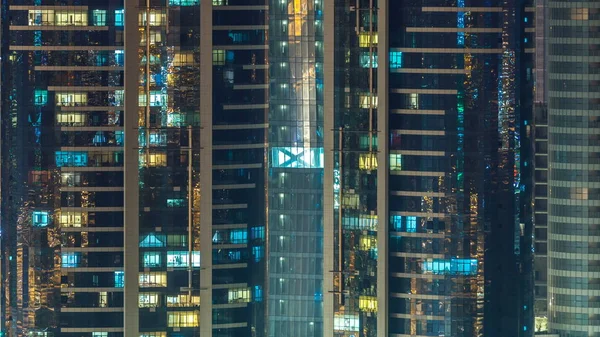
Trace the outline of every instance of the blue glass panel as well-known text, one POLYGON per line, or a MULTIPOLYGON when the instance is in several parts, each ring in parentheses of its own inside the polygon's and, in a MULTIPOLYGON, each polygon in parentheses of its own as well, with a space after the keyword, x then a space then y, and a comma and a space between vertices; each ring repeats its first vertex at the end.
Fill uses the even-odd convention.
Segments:
POLYGON ((122 9, 118 10, 115 10, 115 26, 124 26, 124 10, 122 9))
POLYGON ((81 258, 81 253, 77 252, 65 252, 67 253, 62 253, 61 260, 61 266, 64 268, 71 268, 78 267, 80 266, 81 258))
POLYGON ((115 271, 114 274, 114 286, 117 288, 123 288, 124 286, 124 271, 115 271))
POLYGON ((257 227, 252 227, 251 230, 251 240, 260 239, 262 239, 261 240, 265 238, 265 228, 264 226, 261 226, 257 227))
POLYGON ((59 167, 69 166, 70 167, 84 167, 88 165, 88 156, 87 152, 65 151, 57 151, 55 154, 56 166, 59 167))
POLYGON ((199 0, 169 0, 169 5, 172 6, 192 6, 199 5, 199 0))
POLYGON ((273 147, 271 155, 271 166, 274 168, 323 168, 324 160, 324 149, 322 148, 284 147, 273 147))
POLYGON ((448 275, 477 275, 477 259, 454 259, 446 260, 438 259, 434 259, 423 262, 423 271, 427 273, 439 274, 448 275))
POLYGON ((391 52, 390 53, 390 69, 395 69, 402 68, 402 52, 397 52, 393 51, 391 52))
POLYGON ((261 286, 260 285, 256 285, 255 287, 254 285, 254 301, 257 302, 262 302, 263 300, 263 290, 261 286))
POLYGON ((165 235, 161 234, 157 234, 151 233, 141 237, 143 237, 143 238, 140 242, 139 247, 144 248, 149 248, 164 247, 166 246, 165 241, 166 243, 165 235))
POLYGON ((40 227, 46 227, 49 223, 49 213, 46 211, 34 211, 32 214, 32 220, 33 226, 40 227))
POLYGON ((235 244, 242 244, 247 243, 247 230, 245 229, 234 229, 236 230, 232 230, 229 232, 230 238, 230 243, 235 244))
POLYGON ((47 104, 48 96, 48 92, 45 90, 35 90, 34 93, 34 104, 38 106, 42 106, 47 104))
POLYGON ((416 228, 417 224, 416 217, 412 216, 408 216, 407 218, 406 216, 406 232, 412 233, 416 232, 416 228))
POLYGON ((393 230, 397 231, 401 231, 402 227, 402 216, 398 215, 393 215, 390 220, 391 224, 393 230))
POLYGON ((252 248, 252 252, 254 259, 255 262, 259 262, 264 256, 264 247, 260 246, 255 246, 253 247, 252 248))
POLYGON ((372 57, 370 57, 370 53, 368 52, 361 52, 360 56, 359 57, 359 63, 362 68, 378 68, 378 57, 376 53, 373 53, 372 57))
POLYGON ((122 50, 116 50, 115 53, 115 61, 118 66, 124 66, 124 51, 122 50))

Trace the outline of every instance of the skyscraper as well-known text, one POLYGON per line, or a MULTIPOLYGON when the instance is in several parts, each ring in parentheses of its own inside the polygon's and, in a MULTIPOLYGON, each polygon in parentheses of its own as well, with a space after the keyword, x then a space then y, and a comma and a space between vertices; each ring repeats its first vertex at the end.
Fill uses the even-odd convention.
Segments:
POLYGON ((2 6, 2 223, 3 331, 10 336, 152 337, 323 336, 527 336, 533 332, 532 234, 530 125, 532 113, 533 9, 529 2, 476 0, 379 1, 267 0, 6 0, 2 6))
POLYGON ((325 115, 325 130, 334 130, 325 140, 325 196, 334 195, 332 205, 325 204, 325 236, 334 240, 333 250, 325 250, 325 269, 334 273, 325 284, 333 284, 332 298, 325 301, 325 322, 333 315, 333 324, 326 324, 325 332, 335 336, 528 336, 533 331, 532 225, 531 202, 531 149, 528 130, 531 119, 533 34, 533 13, 532 4, 515 1, 420 1, 335 2, 326 6, 326 32, 336 32, 325 38, 325 46, 334 45, 333 50, 325 50, 325 86, 333 84, 333 95, 326 95, 325 112, 334 111, 333 116, 325 115), (328 72, 328 52, 333 53, 333 73, 328 72))
POLYGON ((548 150, 548 308, 549 330, 562 336, 595 336, 600 334, 600 319, 598 315, 600 282, 597 276, 600 269, 600 228, 597 221, 600 216, 600 194, 598 189, 600 180, 600 156, 598 152, 600 119, 597 90, 600 68, 598 61, 598 19, 600 14, 597 1, 567 1, 547 0, 546 20, 548 35, 546 39, 547 62, 548 150))

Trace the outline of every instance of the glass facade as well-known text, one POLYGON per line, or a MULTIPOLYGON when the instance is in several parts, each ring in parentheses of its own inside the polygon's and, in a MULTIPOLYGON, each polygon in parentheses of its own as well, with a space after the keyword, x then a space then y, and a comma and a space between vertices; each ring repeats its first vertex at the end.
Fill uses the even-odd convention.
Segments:
POLYGON ((268 336, 322 336, 323 267, 323 167, 324 163, 323 140, 323 11, 320 0, 274 0, 269 2, 269 74, 270 84, 269 107, 269 180, 268 283, 268 336))
POLYGON ((3 332, 11 336, 123 336, 123 67, 123 28, 115 24, 118 11, 123 9, 123 2, 116 0, 93 0, 68 2, 35 0, 31 1, 5 1, 2 5, 2 206, 2 240, 3 302, 1 316, 5 318, 3 332))
POLYGON ((546 40, 547 66, 547 109, 548 167, 547 238, 548 274, 547 278, 548 316, 548 327, 550 332, 572 337, 587 336, 600 336, 600 325, 597 308, 600 304, 597 297, 599 288, 597 274, 600 263, 598 244, 600 233, 597 224, 600 217, 600 197, 598 191, 599 156, 598 151, 598 128, 600 117, 598 111, 596 82, 600 71, 598 63, 597 40, 600 14, 597 1, 566 1, 548 0, 546 12, 547 36, 546 40))

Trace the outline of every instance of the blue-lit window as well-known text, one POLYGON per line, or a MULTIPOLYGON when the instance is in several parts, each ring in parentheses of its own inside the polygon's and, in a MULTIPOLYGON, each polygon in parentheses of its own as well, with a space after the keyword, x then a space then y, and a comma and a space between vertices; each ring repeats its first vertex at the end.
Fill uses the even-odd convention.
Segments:
POLYGON ((161 265, 161 254, 158 252, 144 252, 143 258, 144 266, 145 267, 160 267, 161 265))
POLYGON ((262 302, 263 300, 263 290, 261 286, 257 285, 255 286, 254 287, 254 295, 253 295, 255 303, 256 302, 262 302))
POLYGON ((45 90, 35 90, 34 93, 34 104, 38 106, 42 106, 47 104, 48 98, 48 92, 45 90))
POLYGON ((434 259, 423 262, 423 270, 427 273, 447 275, 477 275, 477 259, 454 259, 446 260, 438 259, 434 259))
POLYGON ((245 229, 234 229, 236 230, 231 230, 229 233, 230 239, 230 243, 235 244, 243 244, 247 243, 247 230, 245 229))
POLYGON ((115 10, 115 26, 124 26, 124 10, 122 9, 118 10, 115 10))
POLYGON ((62 253, 61 264, 62 268, 72 268, 79 267, 81 262, 81 253, 77 252, 68 252, 66 253, 62 253))
POLYGON ((92 13, 92 17, 93 25, 96 26, 104 26, 106 25, 106 21, 107 11, 105 10, 93 10, 92 13))
POLYGON ((166 243, 165 235, 161 234, 157 234, 151 233, 150 234, 144 235, 141 236, 141 240, 139 246, 139 247, 144 248, 151 248, 164 247, 166 246, 165 241, 166 243))
POLYGON ((402 216, 398 215, 392 215, 390 220, 392 228, 395 231, 401 231, 402 227, 402 216))
POLYGON ((368 52, 365 51, 360 53, 359 59, 359 63, 362 68, 378 68, 378 57, 375 51, 372 55, 368 52))
POLYGON ((93 139, 93 144, 97 146, 104 144, 106 142, 106 138, 103 132, 101 131, 97 131, 93 139))
POLYGON ((258 239, 263 240, 265 237, 265 228, 264 226, 261 226, 257 227, 252 227, 251 230, 251 240, 255 240, 258 239))
POLYGON ((61 151, 57 151, 55 154, 56 167, 84 167, 88 165, 88 156, 87 152, 81 152, 61 151))
POLYGON ((271 162, 272 167, 277 168, 323 168, 324 160, 324 148, 311 148, 307 149, 302 147, 275 147, 272 149, 271 162))
POLYGON ((96 56, 96 66, 105 66, 109 65, 108 60, 108 54, 103 52, 99 52, 96 56))
POLYGON ((406 232, 412 233, 416 232, 417 224, 417 222, 416 217, 412 216, 408 216, 407 218, 406 216, 406 232))
POLYGON ((192 6, 197 5, 199 4, 199 0, 169 0, 169 5, 172 6, 192 6))
POLYGON ((124 66, 124 51, 122 50, 116 50, 115 53, 115 61, 117 66, 124 66))
POLYGON ((397 69, 402 68, 402 52, 396 52, 392 51, 391 53, 390 51, 390 69, 397 69))
POLYGON ((234 51, 227 51, 226 54, 226 62, 229 63, 233 63, 235 60, 235 55, 234 51))
POLYGON ((114 286, 117 288, 123 288, 124 286, 124 271, 115 271, 114 274, 114 286))
POLYGON ((122 131, 115 131, 115 137, 116 145, 121 146, 123 145, 124 139, 124 132, 122 131))
POLYGON ((167 207, 170 208, 179 208, 184 207, 186 203, 185 200, 186 199, 167 199, 167 207))
POLYGON ((264 256, 264 247, 260 246, 255 246, 253 247, 252 248, 252 252, 254 259, 255 262, 259 262, 264 256))
POLYGON ((188 267, 189 253, 186 251, 168 251, 167 254, 167 267, 188 267))
POLYGON ((34 211, 32 215, 32 220, 33 226, 40 227, 46 227, 49 223, 49 216, 48 212, 44 211, 34 211))

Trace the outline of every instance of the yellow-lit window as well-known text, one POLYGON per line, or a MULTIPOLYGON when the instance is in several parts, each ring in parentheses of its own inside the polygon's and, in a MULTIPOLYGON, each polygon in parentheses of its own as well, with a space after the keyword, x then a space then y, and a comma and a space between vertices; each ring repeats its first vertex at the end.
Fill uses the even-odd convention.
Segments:
POLYGON ((76 106, 87 105, 87 93, 83 92, 81 93, 56 93, 55 100, 57 106, 76 106))
POLYGON ((108 307, 108 293, 106 292, 99 292, 99 299, 98 304, 99 302, 99 307, 108 307))
POLYGON ((194 65, 197 63, 195 61, 193 52, 179 52, 174 54, 173 59, 173 66, 189 66, 194 65))
POLYGON ((359 159, 359 168, 362 170, 376 170, 378 166, 378 164, 376 154, 372 153, 361 153, 359 159))
POLYGON ((360 296, 359 299, 359 309, 362 311, 372 312, 376 312, 377 310, 377 301, 376 297, 370 296, 360 296))
MULTIPOLYGON (((160 43, 162 40, 162 32, 160 31, 150 31, 149 33, 150 41, 150 45, 157 44, 155 43, 160 43)), ((145 31, 141 31, 141 45, 145 45, 147 40, 147 35, 145 31)))
POLYGON ((390 170, 395 170, 397 171, 402 170, 402 155, 400 154, 396 154, 392 153, 391 155, 390 153, 390 170))
POLYGON ((29 10, 28 22, 30 26, 35 25, 54 25, 54 21, 55 19, 54 14, 54 10, 29 10))
POLYGON ((178 312, 167 312, 167 321, 168 327, 177 327, 181 328, 190 327, 199 327, 198 313, 194 311, 180 311, 178 312))
MULTIPOLYGON (((157 10, 150 10, 149 17, 150 18, 149 23, 150 26, 160 26, 166 21, 165 18, 165 14, 164 14, 157 10)), ((146 26, 146 18, 149 14, 146 12, 143 12, 139 13, 139 25, 142 26, 146 26)))
POLYGON ((166 272, 145 272, 139 274, 139 286, 143 288, 146 287, 167 287, 167 277, 166 272))
POLYGON ((228 294, 228 302, 231 303, 236 303, 249 302, 250 300, 250 290, 247 288, 238 288, 234 289, 229 289, 228 294))
POLYGON ((415 93, 411 93, 409 96, 409 108, 412 109, 419 109, 419 94, 415 93))
POLYGON ((63 212, 60 214, 59 221, 61 226, 64 227, 81 227, 82 225, 82 219, 83 217, 81 212, 63 212))
POLYGON ((65 11, 61 10, 55 12, 55 25, 64 25, 87 26, 88 22, 88 16, 87 11, 77 10, 69 10, 65 11))
POLYGON ((342 200, 342 204, 344 208, 349 209, 359 209, 360 199, 359 195, 355 194, 343 194, 342 200))
POLYGON ((153 307, 157 307, 159 303, 159 294, 157 293, 140 293, 139 296, 139 306, 140 308, 153 307))
POLYGON ((79 126, 84 124, 86 115, 82 113, 66 112, 62 112, 64 113, 59 113, 56 115, 56 119, 57 125, 79 126))
POLYGON ((378 97, 375 95, 373 95, 366 93, 362 94, 359 94, 359 107, 362 108, 377 108, 378 104, 378 97))
POLYGON ((140 334, 140 337, 167 337, 167 333, 163 331, 153 331, 151 332, 145 332, 140 334))
POLYGON ((371 36, 369 32, 361 32, 359 35, 359 47, 369 47, 371 44, 374 45, 378 44, 378 37, 377 33, 373 33, 371 36))
POLYGON ((167 336, 166 332, 144 332, 139 335, 139 337, 167 337, 167 336))
POLYGON ((225 51, 223 50, 213 50, 213 65, 224 65, 225 63, 225 51))
POLYGON ((166 153, 155 153, 151 152, 147 154, 145 153, 140 154, 140 165, 144 167, 165 167, 167 164, 167 158, 166 153))
POLYGON ((589 20, 589 9, 587 8, 571 8, 571 20, 589 20))
POLYGON ((179 295, 167 296, 167 307, 179 307, 196 306, 200 305, 200 296, 191 296, 191 297, 185 294, 181 294, 179 295))
POLYGON ((214 6, 222 6, 227 5, 227 1, 225 0, 212 0, 213 7, 214 6))
POLYGON ((364 235, 360 237, 360 244, 359 249, 365 251, 375 249, 377 248, 377 240, 375 236, 364 235))

